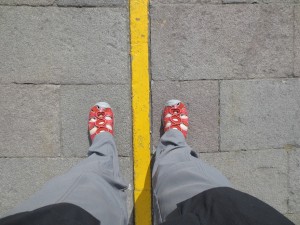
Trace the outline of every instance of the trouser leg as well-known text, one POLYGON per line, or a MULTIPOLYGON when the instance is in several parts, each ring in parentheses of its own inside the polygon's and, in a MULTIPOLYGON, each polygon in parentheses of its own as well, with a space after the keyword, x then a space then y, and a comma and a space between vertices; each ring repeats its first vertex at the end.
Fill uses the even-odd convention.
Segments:
POLYGON ((112 135, 106 131, 97 135, 94 140, 92 145, 89 150, 89 156, 65 174, 54 178, 45 184, 43 188, 26 201, 22 203, 9 213, 11 214, 33 210, 48 205, 63 202, 71 203, 81 207, 90 213, 102 222, 100 223, 106 225, 116 224, 125 225, 128 219, 126 203, 126 195, 125 190, 127 187, 120 177, 117 150, 112 135))
POLYGON ((181 132, 175 129, 171 129, 164 134, 161 139, 156 151, 155 161, 153 166, 152 175, 154 202, 159 222, 165 221, 167 216, 176 209, 176 204, 177 204, 196 195, 197 194, 209 189, 216 187, 221 187, 230 186, 229 181, 216 169, 210 166, 197 157, 196 154, 193 154, 192 149, 187 144, 184 137, 181 132))

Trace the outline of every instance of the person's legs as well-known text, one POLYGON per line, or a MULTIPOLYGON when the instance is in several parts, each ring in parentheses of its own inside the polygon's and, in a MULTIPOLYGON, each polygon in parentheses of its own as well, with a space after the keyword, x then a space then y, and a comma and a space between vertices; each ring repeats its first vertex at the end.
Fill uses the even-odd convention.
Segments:
POLYGON ((93 137, 93 142, 88 152, 89 157, 83 160, 64 175, 58 176, 47 182, 41 190, 36 193, 30 198, 8 213, 11 215, 19 212, 30 211, 48 205, 62 202, 71 203, 82 208, 101 221, 101 224, 108 225, 115 224, 126 225, 128 221, 128 217, 126 203, 126 195, 125 190, 127 186, 122 180, 119 173, 119 169, 118 156, 114 139, 111 133, 107 132, 101 132, 93 137))
POLYGON ((112 135, 106 131, 97 135, 94 140, 92 145, 89 150, 90 156, 82 161, 68 172, 62 176, 58 176, 47 182, 41 190, 36 193, 29 199, 22 203, 10 212, 9 214, 14 214, 20 212, 29 211, 48 205, 63 202, 71 203, 81 207, 90 213, 95 217, 101 221, 101 224, 127 224, 127 220, 126 195, 125 190, 127 187, 121 179, 120 177, 118 160, 116 148, 112 135))
POLYGON ((159 222, 165 221, 168 215, 176 209, 176 205, 181 202, 192 197, 197 194, 209 189, 216 187, 229 187, 230 185, 229 181, 216 169, 210 166, 197 157, 196 155, 188 145, 182 132, 176 129, 169 129, 164 133, 156 150, 155 160, 152 171, 152 183, 153 187, 154 203, 158 216, 159 222))

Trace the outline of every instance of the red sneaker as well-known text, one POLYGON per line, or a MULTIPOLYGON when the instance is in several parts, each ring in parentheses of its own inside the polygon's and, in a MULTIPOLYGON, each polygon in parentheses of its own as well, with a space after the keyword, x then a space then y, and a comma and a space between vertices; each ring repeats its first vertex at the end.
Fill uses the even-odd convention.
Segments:
POLYGON ((113 112, 109 104, 105 102, 99 102, 94 105, 91 109, 89 115, 89 120, 88 127, 91 140, 93 141, 94 137, 101 132, 110 132, 113 136, 114 132, 113 128, 114 126, 114 117, 113 112))
POLYGON ((183 103, 179 100, 169 100, 166 104, 163 113, 163 122, 164 132, 168 131, 170 129, 175 129, 180 130, 186 139, 188 128, 188 113, 187 109, 183 103))

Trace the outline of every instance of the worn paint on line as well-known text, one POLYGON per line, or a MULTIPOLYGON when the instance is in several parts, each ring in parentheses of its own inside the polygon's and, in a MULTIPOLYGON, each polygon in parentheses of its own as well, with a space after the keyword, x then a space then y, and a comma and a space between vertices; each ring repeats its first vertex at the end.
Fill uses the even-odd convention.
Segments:
POLYGON ((131 47, 131 58, 132 80, 132 99, 133 121, 133 147, 134 169, 134 183, 135 225, 148 225, 152 224, 151 201, 150 148, 150 93, 148 47, 148 0, 130 0, 130 25, 131 47))

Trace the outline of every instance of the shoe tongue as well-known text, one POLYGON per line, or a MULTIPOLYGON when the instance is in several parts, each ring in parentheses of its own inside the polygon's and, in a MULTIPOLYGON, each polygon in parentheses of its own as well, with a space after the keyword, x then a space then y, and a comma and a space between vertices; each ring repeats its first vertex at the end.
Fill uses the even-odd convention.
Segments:
POLYGON ((171 112, 174 116, 175 113, 175 115, 180 114, 180 109, 178 108, 171 108, 171 112))

